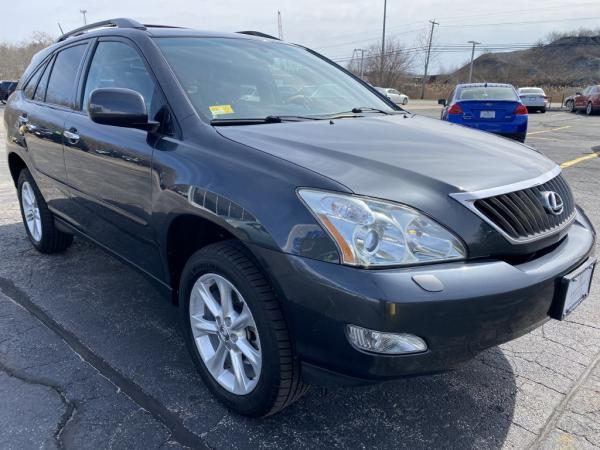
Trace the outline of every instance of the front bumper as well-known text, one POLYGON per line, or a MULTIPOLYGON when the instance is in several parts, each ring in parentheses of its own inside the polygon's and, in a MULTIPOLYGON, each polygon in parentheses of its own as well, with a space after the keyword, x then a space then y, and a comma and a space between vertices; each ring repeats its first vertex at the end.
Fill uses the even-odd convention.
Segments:
POLYGON ((302 364, 305 381, 315 384, 354 384, 448 370, 469 359, 484 349, 521 336, 548 320, 560 277, 577 267, 591 255, 595 239, 593 227, 581 213, 565 237, 550 253, 516 266, 497 259, 447 263, 408 268, 365 270, 293 256, 258 247, 251 247, 284 300, 282 305, 302 364), (380 331, 411 333, 425 339, 429 348, 425 353, 395 356, 377 355, 357 350, 348 341, 345 330, 348 323, 380 331), (411 279, 415 274, 433 274, 443 283, 443 291, 427 292, 411 279))

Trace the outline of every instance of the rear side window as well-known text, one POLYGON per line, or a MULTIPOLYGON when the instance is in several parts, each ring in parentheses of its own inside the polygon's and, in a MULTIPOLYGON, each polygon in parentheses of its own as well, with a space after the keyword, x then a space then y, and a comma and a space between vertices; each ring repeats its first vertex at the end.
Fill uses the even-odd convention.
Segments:
POLYGON ((156 113, 157 105, 153 105, 156 89, 154 81, 137 51, 132 47, 122 42, 106 41, 98 44, 90 66, 85 87, 83 103, 83 109, 87 110, 90 95, 93 90, 100 88, 126 88, 139 92, 144 99, 151 118, 156 113))
POLYGON ((82 60, 87 43, 68 48, 59 52, 56 58, 49 81, 46 94, 46 102, 62 106, 72 107, 78 70, 82 60))
POLYGON ((494 87, 472 87, 462 88, 459 96, 459 100, 484 100, 482 101, 491 100, 504 100, 517 101, 518 97, 515 91, 510 87, 501 87, 498 86, 494 87))
POLYGON ((48 83, 49 76, 52 69, 52 62, 49 62, 46 67, 41 78, 38 83, 33 98, 34 101, 44 102, 46 93, 46 90, 48 83))
POLYGON ((34 94, 39 81, 42 75, 47 64, 41 65, 30 79, 24 89, 24 95, 29 99, 33 99, 34 94))

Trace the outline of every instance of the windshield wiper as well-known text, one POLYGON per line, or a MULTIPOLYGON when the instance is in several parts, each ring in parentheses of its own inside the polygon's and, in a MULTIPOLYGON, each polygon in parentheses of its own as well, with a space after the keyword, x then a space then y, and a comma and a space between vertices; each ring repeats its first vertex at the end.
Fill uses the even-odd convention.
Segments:
POLYGON ((365 112, 377 112, 388 115, 396 114, 404 111, 397 110, 399 111, 397 111, 391 110, 393 111, 388 111, 372 107, 368 107, 363 106, 359 107, 356 107, 351 110, 351 112, 357 114, 365 112))
POLYGON ((324 120, 324 118, 307 116, 293 115, 271 115, 261 118, 217 118, 211 120, 210 124, 216 126, 241 125, 248 125, 268 123, 297 122, 307 120, 324 120))

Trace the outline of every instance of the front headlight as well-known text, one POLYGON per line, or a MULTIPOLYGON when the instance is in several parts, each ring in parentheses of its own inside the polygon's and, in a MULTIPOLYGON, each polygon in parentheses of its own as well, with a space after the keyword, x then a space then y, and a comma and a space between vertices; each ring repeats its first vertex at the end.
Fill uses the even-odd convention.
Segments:
POLYGON ((299 189, 298 193, 300 197, 337 244, 340 251, 343 263, 356 266, 381 266, 408 265, 426 262, 462 259, 466 257, 466 251, 459 239, 432 219, 410 207, 390 202, 351 195, 308 189, 299 189))

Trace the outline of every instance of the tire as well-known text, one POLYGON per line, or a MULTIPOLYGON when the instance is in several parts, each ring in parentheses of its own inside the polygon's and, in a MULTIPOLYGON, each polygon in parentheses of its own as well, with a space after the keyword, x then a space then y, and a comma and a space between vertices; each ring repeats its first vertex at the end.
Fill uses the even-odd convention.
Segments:
POLYGON ((546 113, 546 109, 547 111, 546 107, 541 107, 540 110, 541 113, 546 113))
POLYGON ((573 100, 569 100, 571 101, 567 101, 565 105, 568 109, 570 112, 575 113, 576 111, 575 104, 573 100))
POLYGON ((406 98, 402 101, 402 105, 407 105, 408 103, 408 98, 406 98))
POLYGON ((67 249, 73 243, 73 235, 58 230, 55 224, 53 215, 50 211, 44 199, 28 169, 23 169, 19 175, 17 186, 18 186, 18 197, 24 226, 28 237, 31 243, 36 249, 42 253, 49 254, 58 253, 67 249))
POLYGON ((592 103, 590 102, 588 102, 586 106, 586 110, 585 111, 587 116, 593 115, 594 112, 592 103))
POLYGON ((206 246, 192 255, 185 266, 181 277, 179 295, 180 318, 186 344, 196 367, 203 380, 215 397, 235 412, 250 417, 262 417, 277 413, 300 398, 309 388, 301 380, 299 363, 294 353, 293 347, 278 299, 273 289, 254 261, 248 250, 238 241, 229 240, 206 246), (203 286, 207 293, 218 292, 213 299, 218 307, 222 304, 219 283, 226 282, 232 285, 231 314, 221 310, 214 316, 210 311, 209 302, 204 302, 205 294, 200 295, 199 287, 203 286), (259 353, 260 366, 257 370, 241 347, 237 347, 243 340, 246 344, 252 342, 254 352, 259 353), (251 325, 241 330, 234 330, 245 307, 250 309, 251 325), (248 374, 247 389, 237 382, 234 360, 238 352, 240 356, 236 367, 243 367, 244 380, 248 374), (222 346, 220 362, 209 369, 205 360, 211 362, 211 356, 216 356, 222 346), (191 323, 191 311, 194 315, 197 326, 193 329, 191 323))

